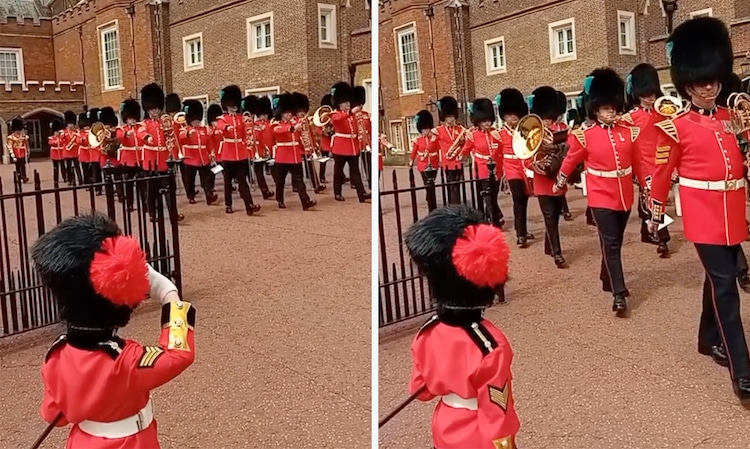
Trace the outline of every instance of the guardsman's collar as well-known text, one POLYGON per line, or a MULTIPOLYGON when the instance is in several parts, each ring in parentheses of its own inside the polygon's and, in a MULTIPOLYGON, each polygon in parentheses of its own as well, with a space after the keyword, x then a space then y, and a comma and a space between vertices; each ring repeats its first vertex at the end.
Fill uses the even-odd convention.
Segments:
POLYGON ((705 116, 711 117, 715 114, 717 110, 717 106, 715 105, 710 109, 704 109, 699 107, 694 104, 691 104, 690 109, 691 107, 691 110, 705 116))
POLYGON ((611 124, 606 124, 601 121, 597 121, 597 124, 603 128, 606 129, 611 129, 615 126, 615 122, 609 123, 611 124))
POLYGON ((69 344, 77 348, 90 350, 98 348, 99 344, 111 340, 116 336, 117 328, 92 328, 69 325, 67 330, 66 337, 69 344))

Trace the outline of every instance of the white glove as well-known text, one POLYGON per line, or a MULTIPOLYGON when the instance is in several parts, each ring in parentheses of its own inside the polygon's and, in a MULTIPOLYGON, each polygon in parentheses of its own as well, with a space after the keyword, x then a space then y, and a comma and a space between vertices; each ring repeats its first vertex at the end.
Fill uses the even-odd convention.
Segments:
MULTIPOLYGON (((149 264, 147 264, 149 272, 150 293, 150 297, 159 301, 162 305, 170 302, 168 298, 170 296, 169 293, 173 292, 177 293, 178 291, 177 287, 167 278, 156 270, 149 264)), ((170 295, 173 296, 179 298, 177 295, 170 295)))

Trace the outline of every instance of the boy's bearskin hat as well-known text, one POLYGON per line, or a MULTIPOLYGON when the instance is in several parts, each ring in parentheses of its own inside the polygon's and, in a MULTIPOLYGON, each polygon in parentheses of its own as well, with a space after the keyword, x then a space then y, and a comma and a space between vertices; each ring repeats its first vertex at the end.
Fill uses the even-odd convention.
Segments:
POLYGON ((509 114, 515 114, 519 119, 527 115, 529 109, 523 95, 519 90, 512 88, 506 88, 500 92, 498 100, 498 112, 501 118, 509 114))
POLYGON ((355 86, 353 90, 352 108, 357 106, 362 107, 365 105, 367 99, 366 90, 363 86, 355 86))
POLYGON ((556 120, 563 113, 560 110, 560 104, 557 91, 553 88, 549 86, 541 86, 534 90, 531 95, 530 113, 537 115, 543 119, 556 120))
POLYGON ((407 231, 404 240, 410 255, 422 274, 426 275, 439 308, 456 310, 485 308, 491 305, 495 294, 505 283, 507 278, 510 250, 501 229, 487 223, 484 214, 466 205, 451 205, 433 211, 424 218, 416 223, 407 231))
POLYGON ((294 100, 295 109, 295 113, 303 112, 305 113, 309 112, 310 108, 310 104, 309 99, 306 95, 298 92, 292 93, 294 100))
POLYGON ((258 99, 257 108, 257 115, 260 116, 265 115, 269 117, 273 116, 273 109, 270 97, 263 96, 258 99))
POLYGON ((474 125, 477 126, 482 122, 487 121, 494 123, 496 119, 493 104, 491 100, 487 98, 478 98, 473 103, 471 113, 471 120, 474 125))
POLYGON ((585 81, 585 89, 587 96, 587 109, 589 118, 595 119, 598 108, 606 105, 613 106, 618 112, 624 110, 625 104, 625 83, 619 75, 613 70, 609 68, 595 69, 585 81))
POLYGON ((89 118, 89 114, 86 112, 84 112, 78 115, 78 119, 77 126, 81 129, 85 128, 86 127, 90 127, 92 123, 91 122, 89 118))
POLYGON ((423 130, 431 130, 434 126, 434 120, 432 115, 429 111, 425 110, 420 110, 417 114, 415 118, 416 127, 419 132, 423 130))
POLYGON ((66 126, 67 125, 75 125, 77 122, 77 118, 76 114, 72 111, 68 110, 69 111, 65 111, 64 116, 66 126))
POLYGON ((243 113, 247 112, 254 115, 257 113, 257 107, 258 97, 254 95, 248 95, 241 100, 240 109, 243 113))
POLYGON ((320 104, 321 108, 323 106, 331 106, 332 108, 332 95, 330 94, 325 94, 322 98, 320 104))
POLYGON ((437 105, 439 116, 440 121, 444 121, 448 116, 458 117, 458 104, 457 100, 453 97, 449 96, 445 96, 438 100, 437 105))
POLYGON ((727 80, 723 81, 721 90, 716 100, 716 104, 721 105, 719 106, 727 107, 728 103, 728 98, 730 94, 735 93, 739 93, 743 92, 742 81, 738 75, 734 73, 732 73, 727 80))
POLYGON ((349 102, 351 106, 353 99, 353 89, 348 83, 344 82, 339 82, 334 85, 331 90, 332 100, 333 104, 332 105, 334 109, 338 109, 341 104, 345 102, 349 102))
POLYGON ((19 117, 17 117, 11 120, 11 131, 14 132, 23 130, 24 128, 25 123, 23 119, 19 117))
POLYGON ((141 108, 137 101, 130 99, 126 99, 121 105, 120 109, 120 113, 124 122, 130 119, 138 121, 141 119, 141 108))
POLYGON ((63 122, 59 119, 53 119, 50 123, 50 128, 53 133, 56 132, 63 130, 64 128, 63 122))
POLYGON ((186 121, 188 125, 194 121, 202 121, 204 113, 204 109, 202 103, 197 100, 192 99, 190 100, 185 100, 183 107, 183 111, 186 116, 186 121))
POLYGON ((207 112, 207 123, 210 124, 218 119, 223 113, 222 107, 218 104, 213 104, 209 105, 207 112))
POLYGON ((128 322, 132 312, 149 294, 148 268, 145 255, 137 241, 131 237, 123 235, 115 222, 100 212, 68 218, 40 237, 31 250, 31 255, 44 285, 50 289, 58 304, 61 318, 71 327, 106 330, 125 326, 128 322))
POLYGON ((721 20, 710 17, 701 17, 686 21, 675 28, 667 43, 667 51, 671 65, 670 73, 673 83, 680 94, 684 97, 689 98, 687 87, 692 84, 727 80, 733 69, 733 54, 732 45, 727 27, 721 20))
POLYGON ((99 121, 108 126, 113 127, 118 127, 118 119, 112 107, 105 107, 100 110, 99 115, 99 121))
POLYGON ((235 107, 239 109, 242 97, 241 89, 236 85, 231 85, 222 89, 220 93, 220 101, 222 108, 226 111, 230 107, 235 107))
POLYGON ((164 92, 160 86, 154 83, 144 86, 141 90, 141 102, 144 113, 147 113, 148 111, 153 109, 164 110, 165 102, 165 96, 164 92))
POLYGON ((661 96, 662 94, 657 70, 651 65, 647 63, 641 63, 634 67, 626 78, 626 89, 628 102, 634 107, 640 103, 640 98, 652 95, 661 96))
POLYGON ((295 107, 294 96, 290 93, 284 93, 274 97, 273 105, 274 107, 274 113, 275 117, 280 118, 282 114, 287 113, 295 114, 295 107))
POLYGON ((165 112, 171 114, 175 114, 181 111, 182 106, 182 102, 179 95, 175 93, 171 93, 166 96, 165 103, 165 112))

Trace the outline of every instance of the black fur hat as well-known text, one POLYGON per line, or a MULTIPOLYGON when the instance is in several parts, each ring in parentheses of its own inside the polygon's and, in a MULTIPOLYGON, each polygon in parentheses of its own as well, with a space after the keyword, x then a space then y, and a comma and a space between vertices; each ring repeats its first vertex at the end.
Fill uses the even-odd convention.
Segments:
POLYGON ((570 124, 572 122, 573 126, 582 124, 583 123, 583 119, 584 118, 579 115, 579 110, 577 109, 569 109, 566 114, 565 121, 566 124, 570 124))
POLYGON ((567 96, 561 91, 557 91, 558 101, 558 117, 562 116, 566 113, 567 109, 568 99, 567 101, 567 96))
POLYGON ((512 88, 506 88, 499 93, 498 111, 501 118, 509 114, 514 114, 521 118, 527 115, 529 110, 528 106, 523 95, 519 90, 512 88))
POLYGON ((530 107, 530 112, 537 115, 543 119, 555 120, 563 113, 560 109, 560 104, 557 91, 553 88, 549 86, 541 86, 534 90, 532 93, 533 98, 530 107))
POLYGON ((10 124, 11 126, 11 131, 14 132, 23 130, 24 128, 25 123, 23 119, 19 117, 15 117, 17 118, 12 119, 10 124))
POLYGON ((141 117, 141 108, 137 101, 130 99, 126 99, 121 105, 120 109, 120 113, 124 122, 130 119, 138 121, 141 117))
POLYGON ((283 113, 294 113, 296 108, 293 94, 289 93, 284 93, 274 97, 273 105, 275 109, 274 114, 279 119, 283 113))
POLYGON ((415 117, 416 127, 419 132, 423 130, 433 129, 434 125, 434 120, 432 115, 429 111, 425 110, 420 110, 415 117))
POLYGON ((171 93, 166 96, 165 103, 165 112, 169 114, 174 114, 181 111, 182 103, 179 95, 175 93, 171 93))
POLYGON ((65 111, 64 116, 66 126, 67 125, 75 125, 77 121, 77 117, 75 113, 73 111, 67 110, 69 111, 65 111))
POLYGON ((367 99, 366 90, 363 86, 355 86, 353 89, 352 107, 360 106, 361 107, 365 105, 367 99))
POLYGON ((254 95, 249 95, 242 99, 241 103, 240 108, 243 113, 248 112, 254 115, 257 113, 257 107, 258 97, 254 95))
POLYGON ((622 111, 625 106, 625 83, 621 77, 613 70, 609 68, 601 68, 593 71, 589 77, 585 80, 587 95, 587 103, 586 107, 589 118, 595 119, 598 108, 602 106, 609 105, 613 106, 618 111, 622 111))
POLYGON ((110 329, 125 326, 137 304, 146 299, 149 292, 148 273, 145 256, 138 246, 131 238, 123 237, 119 227, 113 220, 100 212, 68 218, 40 237, 31 250, 31 256, 44 285, 50 289, 59 306, 61 318, 70 326, 97 329, 110 329), (125 289, 124 296, 116 291, 125 289), (108 274, 110 279, 104 280, 108 274))
POLYGON ((491 100, 487 98, 480 98, 474 100, 471 113, 471 120, 474 125, 477 126, 482 122, 487 121, 494 123, 496 119, 493 104, 491 100))
POLYGON ((141 100, 142 108, 145 114, 152 109, 164 110, 165 100, 165 96, 164 92, 160 86, 154 83, 144 86, 141 90, 141 100))
POLYGON ((742 81, 738 75, 733 72, 728 79, 722 82, 722 88, 716 100, 716 104, 720 105, 727 108, 728 98, 731 93, 739 93, 743 91, 742 81))
POLYGON ((440 121, 444 121, 449 116, 458 117, 458 104, 457 100, 453 97, 449 96, 445 96, 438 100, 437 105, 439 116, 440 121))
POLYGON ((332 95, 330 94, 325 94, 322 98, 320 104, 320 106, 331 106, 332 108, 332 95))
POLYGON ((483 308, 490 305, 496 293, 506 282, 510 252, 501 230, 487 223, 484 214, 466 205, 452 205, 434 210, 424 218, 413 225, 405 234, 404 241, 408 251, 421 273, 427 276, 430 283, 432 293, 439 306, 438 314, 441 308, 458 310, 483 308))
POLYGON ((187 124, 189 124, 196 120, 200 121, 203 119, 204 111, 203 105, 200 101, 192 99, 194 100, 185 100, 183 106, 183 111, 186 115, 186 120, 187 124))
POLYGON ((50 123, 50 128, 53 133, 56 132, 63 130, 64 128, 63 122, 59 119, 53 119, 50 123))
POLYGON ((263 96, 258 99, 257 108, 257 115, 260 116, 265 115, 269 117, 273 116, 273 109, 270 97, 263 96))
POLYGON ((349 102, 351 104, 353 100, 353 89, 348 83, 344 82, 339 82, 334 85, 331 90, 332 100, 333 104, 332 105, 334 109, 338 109, 341 104, 345 102, 349 102))
POLYGON ((576 103, 578 115, 583 122, 588 115, 586 107, 587 99, 588 97, 585 91, 582 91, 576 98, 576 103))
POLYGON ((690 97, 687 91, 687 86, 696 83, 727 80, 733 69, 733 54, 732 45, 727 27, 721 20, 710 17, 701 17, 686 21, 675 28, 667 43, 667 51, 671 65, 670 73, 673 83, 680 94, 686 98, 690 97))
POLYGON ((118 119, 112 107, 105 107, 100 110, 99 115, 99 121, 106 125, 113 127, 118 127, 118 119))
POLYGON ((78 115, 78 122, 77 124, 80 129, 82 129, 86 127, 90 127, 92 123, 89 119, 89 116, 87 112, 85 112, 78 115))
POLYGON ((634 67, 626 78, 626 89, 628 102, 633 106, 639 105, 639 98, 651 95, 661 96, 662 94, 657 70, 651 65, 647 63, 641 63, 634 67))
POLYGON ((207 110, 207 123, 210 124, 215 121, 223 114, 223 108, 218 104, 210 104, 207 110))
POLYGON ((220 93, 220 102, 224 111, 228 110, 228 107, 236 107, 239 109, 242 97, 241 89, 236 85, 231 85, 222 89, 220 93))
POLYGON ((303 94, 298 92, 294 92, 293 94, 295 109, 295 113, 303 112, 307 113, 310 109, 310 105, 309 98, 303 94))
POLYGON ((100 109, 98 108, 93 108, 88 110, 88 116, 89 126, 95 124, 93 123, 99 122, 99 117, 100 109))

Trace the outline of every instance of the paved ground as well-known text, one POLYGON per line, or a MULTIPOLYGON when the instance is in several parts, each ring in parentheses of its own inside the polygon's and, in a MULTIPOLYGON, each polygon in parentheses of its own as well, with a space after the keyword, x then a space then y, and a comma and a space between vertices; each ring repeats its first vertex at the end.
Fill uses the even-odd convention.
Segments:
MULTIPOLYGON (((345 449, 370 447, 370 369, 371 204, 359 204, 352 189, 345 188, 346 203, 336 203, 331 194, 316 195, 320 203, 316 211, 303 212, 295 195, 288 191, 287 210, 278 210, 273 201, 263 201, 261 216, 225 215, 223 206, 188 205, 183 195, 178 205, 187 218, 181 228, 184 299, 194 302, 198 311, 196 364, 175 381, 154 392, 162 446, 166 449, 244 448, 263 449, 314 448, 345 449)), ((0 340, 0 397, 5 407, 0 407, 0 449, 29 447, 45 426, 37 410, 43 394, 39 372, 43 356, 58 330, 50 328, 0 340)), ((146 303, 121 335, 154 344, 159 334, 157 306, 146 303)), ((54 430, 43 448, 62 447, 66 434, 65 430, 54 430)), ((51 178, 48 160, 31 164, 41 170, 46 183, 51 178)), ((10 176, 7 166, 1 166, 0 177, 10 176)))
MULTIPOLYGON (((598 278, 600 252, 595 230, 585 225, 585 200, 580 191, 572 191, 567 197, 576 220, 561 223, 563 252, 572 267, 566 270, 556 269, 551 259, 543 255, 543 243, 538 240, 529 249, 512 249, 511 279, 505 290, 510 304, 489 309, 486 316, 505 331, 515 350, 513 369, 515 398, 522 425, 518 446, 524 449, 686 449, 750 449, 750 413, 739 406, 733 394, 727 371, 696 352, 696 338, 703 275, 693 248, 681 235, 682 221, 673 223, 672 259, 658 259, 653 246, 640 243, 636 218, 631 216, 623 253, 626 281, 631 292, 634 308, 630 319, 617 319, 611 313, 611 298, 600 290, 598 278)), ((409 347, 416 331, 427 317, 380 330, 379 363, 379 414, 382 418, 409 395, 406 390, 411 368, 409 347)), ((430 424, 434 403, 413 403, 380 431, 380 449, 414 449, 431 447, 430 424)), ((540 238, 544 232, 538 202, 530 200, 530 231, 540 238)), ((513 212, 509 197, 503 196, 500 204, 510 225, 513 212)), ((393 205, 384 204, 384 222, 393 223, 393 205)), ((744 323, 750 323, 749 307, 743 310, 744 323)), ((744 301, 750 301, 750 295, 742 293, 744 301)), ((514 240, 512 230, 505 235, 514 240)), ((404 170, 399 179, 407 180, 404 170)))

